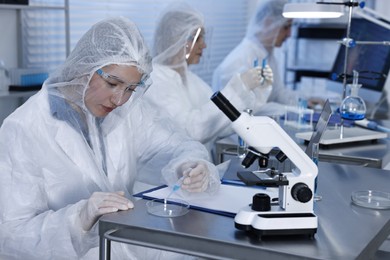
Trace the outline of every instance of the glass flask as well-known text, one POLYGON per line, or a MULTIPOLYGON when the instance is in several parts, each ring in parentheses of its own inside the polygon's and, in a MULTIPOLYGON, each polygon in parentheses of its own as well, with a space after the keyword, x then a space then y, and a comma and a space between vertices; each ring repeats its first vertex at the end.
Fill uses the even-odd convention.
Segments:
POLYGON ((366 106, 364 100, 360 97, 358 95, 359 90, 362 85, 358 83, 358 72, 354 70, 353 73, 353 83, 346 86, 350 88, 350 95, 345 98, 342 102, 340 106, 340 114, 343 119, 352 120, 360 120, 365 118, 366 110, 366 106))

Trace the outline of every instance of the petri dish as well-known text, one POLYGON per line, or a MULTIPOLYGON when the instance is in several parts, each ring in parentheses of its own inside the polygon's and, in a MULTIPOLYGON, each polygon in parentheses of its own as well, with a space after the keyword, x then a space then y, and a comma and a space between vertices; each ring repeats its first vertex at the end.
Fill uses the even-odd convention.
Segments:
POLYGON ((357 205, 363 207, 374 209, 390 209, 390 193, 386 192, 371 190, 368 190, 364 191, 356 191, 352 193, 351 198, 352 202, 357 205))
POLYGON ((156 216, 163 217, 177 217, 182 216, 188 213, 189 211, 190 206, 188 202, 184 201, 185 200, 169 198, 169 200, 161 199, 155 199, 147 202, 146 204, 148 213, 149 213, 156 216))

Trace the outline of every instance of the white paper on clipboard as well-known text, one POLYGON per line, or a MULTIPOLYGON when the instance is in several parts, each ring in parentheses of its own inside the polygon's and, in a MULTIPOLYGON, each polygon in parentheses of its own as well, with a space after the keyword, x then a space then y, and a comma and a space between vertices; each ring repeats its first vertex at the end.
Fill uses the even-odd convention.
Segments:
MULTIPOLYGON (((252 203, 253 196, 258 193, 266 193, 272 198, 278 198, 278 188, 272 188, 262 189, 245 186, 225 185, 221 184, 220 188, 216 194, 210 195, 205 193, 199 194, 192 194, 189 196, 181 196, 182 193, 178 192, 173 194, 171 198, 178 198, 186 200, 193 208, 197 208, 206 211, 217 211, 236 214, 244 207, 252 203)), ((144 192, 142 197, 163 199, 168 195, 171 190, 168 186, 163 188, 157 189, 150 192, 144 192)))

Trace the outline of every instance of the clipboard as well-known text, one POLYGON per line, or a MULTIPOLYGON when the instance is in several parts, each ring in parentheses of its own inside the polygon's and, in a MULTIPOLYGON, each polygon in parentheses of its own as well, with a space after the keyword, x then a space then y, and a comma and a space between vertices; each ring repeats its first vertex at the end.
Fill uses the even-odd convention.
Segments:
MULTIPOLYGON (((259 189, 258 187, 254 188, 246 186, 221 184, 219 189, 216 194, 211 195, 206 193, 194 193, 189 196, 183 196, 179 191, 173 194, 171 198, 176 198, 185 200, 190 204, 190 208, 193 209, 234 218, 237 213, 244 207, 252 203, 253 196, 258 193, 267 193, 271 198, 278 198, 278 188, 273 188, 259 189)), ((170 188, 165 185, 163 185, 141 192, 133 196, 149 200, 156 199, 163 199, 169 194, 170 188)))

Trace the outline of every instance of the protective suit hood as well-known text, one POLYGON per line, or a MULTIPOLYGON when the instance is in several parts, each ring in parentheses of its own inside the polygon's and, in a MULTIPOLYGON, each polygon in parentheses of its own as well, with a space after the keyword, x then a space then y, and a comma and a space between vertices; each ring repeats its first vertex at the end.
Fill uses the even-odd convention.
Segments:
POLYGON ((187 64, 186 59, 186 46, 188 42, 192 40, 193 35, 199 28, 204 28, 204 18, 200 13, 189 5, 183 2, 178 2, 170 6, 160 14, 154 36, 153 63, 155 63, 168 66, 178 72, 181 76, 184 82, 186 81, 187 64))
POLYGON ((245 37, 252 41, 256 42, 260 41, 264 47, 268 49, 274 47, 276 38, 278 36, 280 29, 290 20, 283 17, 282 15, 284 4, 288 2, 287 0, 262 0, 258 5, 254 15, 251 18, 247 27, 246 35, 245 37))
MULTIPOLYGON (((147 78, 152 70, 151 63, 151 58, 142 36, 134 23, 127 19, 121 17, 117 18, 112 18, 101 21, 90 28, 79 41, 62 66, 59 67, 45 82, 43 88, 46 88, 50 96, 55 96, 66 101, 70 105, 77 108, 81 114, 86 119, 89 129, 93 129, 96 119, 87 109, 84 102, 85 93, 92 76, 98 69, 111 64, 134 66, 147 78)), ((130 100, 120 107, 117 108, 104 118, 99 119, 104 134, 107 134, 117 126, 128 111, 130 106, 134 103, 136 95, 133 95, 130 100)))

